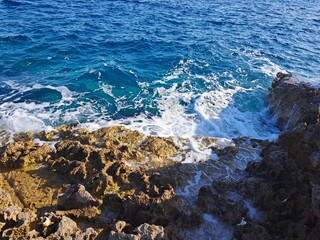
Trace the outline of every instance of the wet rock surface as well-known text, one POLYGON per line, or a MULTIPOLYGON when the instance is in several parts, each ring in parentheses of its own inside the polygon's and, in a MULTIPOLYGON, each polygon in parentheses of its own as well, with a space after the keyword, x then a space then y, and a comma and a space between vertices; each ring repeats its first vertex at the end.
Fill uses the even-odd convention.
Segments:
MULTIPOLYGON (((271 112, 277 116, 279 127, 284 130, 275 141, 262 144, 261 161, 249 161, 245 169, 246 175, 235 179, 230 178, 216 179, 211 184, 200 188, 197 201, 201 209, 212 214, 227 223, 233 225, 234 229, 233 239, 320 239, 319 227, 320 185, 320 164, 320 86, 292 75, 279 73, 273 82, 268 94, 268 100, 271 112)), ((230 154, 234 153, 229 147, 222 149, 221 161, 225 158, 230 159, 230 154)))
POLYGON ((297 76, 293 76, 290 74, 278 73, 276 78, 272 81, 272 87, 267 94, 267 98, 271 112, 276 114, 279 127, 283 129, 290 129, 294 127, 300 123, 305 123, 308 125, 317 123, 319 119, 320 113, 319 105, 320 99, 320 89, 319 84, 315 83, 311 80, 301 78, 297 76))
POLYGON ((229 141, 203 137, 194 139, 198 144, 197 152, 191 149, 189 139, 167 138, 150 136, 122 127, 101 128, 95 131, 79 128, 75 125, 64 125, 55 130, 36 134, 22 133, 15 135, 12 142, 3 144, 0 151, 0 238, 7 239, 201 239, 210 237, 214 239, 319 239, 320 233, 320 161, 319 88, 288 74, 278 74, 272 85, 268 97, 271 112, 277 115, 279 126, 284 130, 276 141, 270 142, 240 137, 229 141))
POLYGON ((319 183, 320 139, 320 126, 319 122, 320 104, 320 86, 297 77, 285 74, 278 74, 272 85, 268 96, 271 112, 277 115, 279 127, 285 129, 277 140, 266 145, 263 149, 261 154, 262 158, 261 162, 249 164, 246 169, 248 176, 240 184, 244 196, 253 200, 253 205, 265 214, 263 221, 250 221, 245 225, 238 227, 235 235, 235 239, 249 239, 246 237, 257 239, 319 239, 320 235, 319 224, 319 203, 320 198, 319 183))

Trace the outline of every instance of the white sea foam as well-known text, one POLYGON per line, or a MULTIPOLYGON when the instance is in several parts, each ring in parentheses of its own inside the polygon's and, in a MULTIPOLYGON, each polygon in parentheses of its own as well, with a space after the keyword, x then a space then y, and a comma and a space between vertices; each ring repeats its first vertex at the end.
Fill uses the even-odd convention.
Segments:
POLYGON ((35 116, 30 115, 28 112, 21 110, 23 109, 18 109, 13 112, 10 116, 6 116, 6 118, 1 120, 0 123, 0 128, 3 129, 9 130, 11 132, 24 132, 28 131, 35 132, 45 129, 49 131, 50 127, 46 126, 44 122, 40 119, 35 116))
MULTIPOLYGON (((98 106, 94 100, 85 102, 79 101, 79 94, 71 91, 66 87, 45 86, 38 84, 31 86, 22 86, 13 81, 6 82, 11 88, 20 91, 16 94, 36 89, 47 88, 61 92, 62 97, 60 101, 49 106, 45 103, 38 103, 8 102, 0 105, 1 118, 0 123, 3 128, 7 128, 13 131, 35 131, 47 129, 60 123, 79 122, 84 126, 94 129, 107 126, 124 125, 132 129, 137 130, 149 135, 168 136, 177 136, 187 138, 192 138, 198 136, 208 136, 230 138, 241 135, 258 138, 274 139, 278 134, 272 128, 260 119, 265 117, 260 113, 242 112, 234 102, 234 95, 241 93, 248 94, 255 89, 247 89, 238 85, 236 80, 230 73, 212 74, 208 76, 192 73, 191 67, 203 67, 191 60, 180 61, 178 65, 161 80, 162 84, 158 87, 153 87, 152 83, 140 83, 141 93, 151 97, 159 112, 158 115, 147 116, 143 113, 132 117, 110 121, 108 106, 98 106), (209 88, 206 92, 199 92, 193 85, 192 78, 196 78, 208 84, 209 88), (229 78, 224 83, 226 87, 222 86, 218 81, 220 77, 229 78), (182 78, 180 84, 174 83, 165 83, 177 78, 182 78), (64 107, 70 105, 74 103, 75 107, 64 107)), ((99 81, 100 89, 113 98, 118 111, 127 108, 124 101, 126 96, 116 96, 113 86, 99 81)), ((134 107, 145 107, 138 95, 134 100, 134 107)), ((196 144, 192 144, 194 152, 199 153, 196 144)))
POLYGON ((188 75, 190 75, 189 70, 190 65, 195 64, 194 61, 189 59, 190 60, 180 60, 178 66, 175 68, 168 74, 163 78, 164 82, 169 81, 176 79, 177 79, 184 73, 188 75))
POLYGON ((103 91, 105 93, 110 96, 115 97, 112 92, 113 88, 113 86, 105 84, 101 84, 101 88, 103 91))
POLYGON ((176 84, 172 84, 170 88, 159 87, 155 89, 153 95, 161 97, 156 100, 160 115, 149 118, 142 114, 133 118, 128 118, 124 120, 117 120, 107 123, 108 126, 115 125, 125 125, 136 130, 139 130, 147 134, 163 136, 178 136, 190 138, 196 136, 210 136, 228 138, 235 137, 241 135, 258 138, 269 139, 274 139, 277 135, 277 131, 269 132, 272 128, 272 124, 266 124, 267 120, 265 122, 261 122, 264 112, 260 113, 241 112, 233 102, 233 98, 236 93, 253 91, 250 89, 245 89, 239 86, 229 89, 225 89, 221 86, 215 90, 201 94, 186 90, 176 84), (192 105, 194 101, 193 112, 188 111, 192 105))
POLYGON ((253 70, 255 71, 264 73, 265 75, 274 77, 278 72, 282 72, 286 73, 286 70, 284 69, 279 65, 273 62, 267 57, 259 50, 254 50, 247 48, 244 50, 240 51, 236 49, 234 51, 238 53, 247 57, 248 57, 248 63, 252 69, 253 70))
POLYGON ((50 130, 54 128, 50 123, 57 121, 61 118, 62 112, 57 108, 64 105, 69 101, 73 100, 74 93, 70 91, 67 87, 61 86, 56 87, 49 85, 34 84, 33 86, 26 86, 20 85, 13 81, 6 81, 5 83, 13 89, 18 91, 10 96, 8 96, 6 100, 12 97, 18 96, 20 94, 37 89, 46 88, 54 90, 60 92, 62 98, 57 103, 51 104, 47 102, 40 103, 34 102, 28 102, 16 101, 21 99, 17 97, 15 102, 11 102, 7 101, 0 104, 0 128, 12 133, 19 132, 24 132, 28 131, 33 132, 38 132, 42 130, 50 130))
POLYGON ((274 132, 269 132, 272 128, 272 123, 270 119, 271 124, 266 124, 266 121, 261 123, 262 114, 264 114, 267 109, 263 109, 262 113, 254 113, 247 111, 246 112, 240 111, 233 100, 235 94, 240 92, 251 91, 251 89, 245 89, 237 86, 235 89, 222 89, 216 90, 202 94, 196 101, 195 106, 195 110, 198 114, 201 120, 197 127, 197 134, 207 136, 212 136, 228 138, 239 136, 247 136, 255 138, 269 139, 273 139, 277 137, 277 133, 276 129, 273 129, 274 132))
POLYGON ((36 138, 32 141, 35 143, 40 145, 41 146, 45 144, 48 144, 51 149, 55 149, 55 144, 57 143, 53 141, 47 142, 49 141, 43 141, 37 138, 36 138))
POLYGON ((288 73, 278 65, 274 63, 270 60, 267 58, 261 58, 260 60, 266 61, 265 62, 260 68, 261 71, 265 74, 269 76, 273 76, 273 77, 279 72, 281 72, 288 73))

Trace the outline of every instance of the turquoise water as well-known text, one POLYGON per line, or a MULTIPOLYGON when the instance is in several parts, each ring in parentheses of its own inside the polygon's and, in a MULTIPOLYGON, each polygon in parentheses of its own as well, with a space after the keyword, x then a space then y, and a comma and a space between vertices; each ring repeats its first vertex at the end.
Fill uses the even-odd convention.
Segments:
POLYGON ((56 127, 63 123, 78 122, 90 128, 123 124, 150 134, 182 136, 213 136, 230 138, 241 135, 259 138, 274 138, 279 132, 274 126, 274 119, 269 115, 265 98, 266 91, 278 70, 288 72, 319 80, 320 67, 320 5, 318 1, 254 1, 250 0, 240 1, 169 0, 159 1, 152 0, 52 1, 45 0, 31 1, 17 1, 1 0, 0 8, 0 129, 14 132, 25 131, 37 131, 56 127))

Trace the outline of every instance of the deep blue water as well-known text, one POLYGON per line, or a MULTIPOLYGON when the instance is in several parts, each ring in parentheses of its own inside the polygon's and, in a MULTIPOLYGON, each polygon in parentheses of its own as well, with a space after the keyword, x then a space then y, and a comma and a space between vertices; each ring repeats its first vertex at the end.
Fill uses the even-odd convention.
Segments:
POLYGON ((319 81, 320 71, 320 1, 271 1, 173 0, 106 0, 96 1, 88 0, 50 1, 46 0, 28 1, 19 0, 15 1, 1 0, 0 8, 0 130, 19 131, 35 131, 57 126, 63 123, 79 122, 87 126, 103 126, 117 124, 124 124, 151 134, 189 136, 200 135, 231 137, 242 135, 261 138, 273 138, 277 133, 273 120, 268 114, 265 94, 277 71, 286 71, 319 81))

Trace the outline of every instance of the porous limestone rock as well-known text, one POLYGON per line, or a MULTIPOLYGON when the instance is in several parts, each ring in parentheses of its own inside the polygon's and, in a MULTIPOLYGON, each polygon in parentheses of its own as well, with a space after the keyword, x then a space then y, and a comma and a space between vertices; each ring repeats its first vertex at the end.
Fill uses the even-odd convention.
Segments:
POLYGON ((100 205, 99 201, 98 201, 87 191, 86 190, 84 186, 80 184, 76 185, 78 186, 72 187, 62 196, 62 198, 60 201, 58 206, 63 209, 79 209, 87 207, 98 206, 100 205))
POLYGON ((145 223, 139 226, 134 230, 135 234, 129 234, 118 232, 112 230, 109 236, 109 240, 120 240, 124 239, 129 240, 159 240, 164 239, 165 234, 164 232, 164 228, 161 226, 152 225, 145 223))
POLYGON ((52 151, 48 144, 44 144, 40 146, 40 145, 31 141, 20 141, 16 142, 13 142, 6 145, 0 149, 0 168, 19 168, 28 166, 36 163, 40 163, 46 161, 50 158, 50 154, 52 151))

